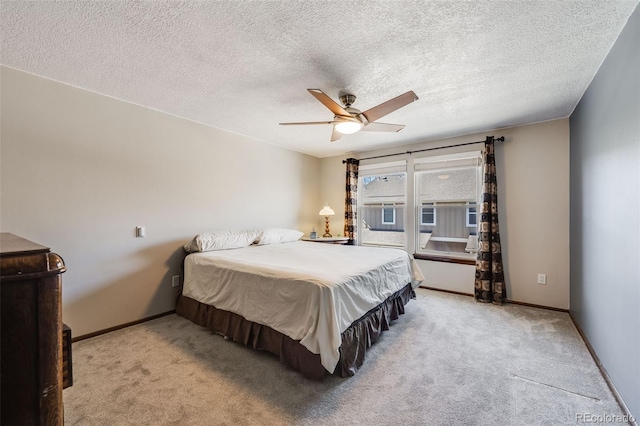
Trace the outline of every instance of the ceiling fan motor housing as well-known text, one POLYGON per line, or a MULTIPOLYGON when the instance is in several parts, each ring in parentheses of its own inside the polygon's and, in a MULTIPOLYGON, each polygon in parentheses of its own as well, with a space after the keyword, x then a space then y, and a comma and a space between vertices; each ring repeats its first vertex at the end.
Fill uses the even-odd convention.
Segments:
POLYGON ((344 95, 340 95, 339 99, 347 108, 354 104, 356 100, 356 96, 351 94, 342 94, 344 95))
MULTIPOLYGON (((363 120, 363 116, 361 115, 361 111, 350 106, 356 101, 356 96, 351 94, 342 94, 339 98, 341 102, 345 107, 345 110, 351 114, 353 118, 360 122, 364 124, 366 120, 363 120)), ((337 116, 333 119, 339 120, 341 116, 337 116)))

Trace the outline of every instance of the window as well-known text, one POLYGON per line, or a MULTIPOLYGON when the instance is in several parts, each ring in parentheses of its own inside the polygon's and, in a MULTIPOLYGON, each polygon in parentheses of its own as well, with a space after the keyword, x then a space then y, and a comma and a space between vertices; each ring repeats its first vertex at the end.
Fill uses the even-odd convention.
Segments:
POLYGON ((466 209, 466 226, 469 227, 477 227, 477 207, 476 203, 472 202, 470 202, 469 204, 468 202, 468 206, 466 209))
POLYGON ((424 258, 466 263, 475 262, 476 233, 481 176, 481 152, 462 153, 418 158, 410 157, 406 160, 374 164, 361 164, 359 170, 358 195, 358 231, 357 240, 359 245, 403 248, 424 258), (412 167, 407 169, 407 160, 412 167))
POLYGON ((434 257, 472 260, 476 255, 469 250, 471 240, 475 238, 476 230, 480 169, 480 153, 466 153, 455 155, 421 158, 415 160, 414 167, 416 216, 420 218, 416 222, 416 253, 434 257))
POLYGON ((382 224, 387 225, 395 225, 396 220, 395 217, 395 209, 393 208, 386 208, 383 206, 393 206, 393 204, 383 204, 382 213, 382 224))
POLYGON ((405 160, 389 163, 370 165, 361 165, 359 169, 358 200, 358 241, 360 245, 371 246, 379 246, 401 248, 405 247, 406 240, 405 235, 407 177, 405 160))
POLYGON ((423 203, 422 206, 420 218, 421 222, 420 223, 421 225, 436 226, 436 210, 432 207, 423 207, 429 205, 435 205, 432 203, 423 203))

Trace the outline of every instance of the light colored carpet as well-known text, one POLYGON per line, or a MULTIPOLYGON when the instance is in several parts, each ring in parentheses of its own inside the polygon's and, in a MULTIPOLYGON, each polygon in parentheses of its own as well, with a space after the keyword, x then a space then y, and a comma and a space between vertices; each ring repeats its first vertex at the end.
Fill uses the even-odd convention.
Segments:
POLYGON ((252 350, 222 338, 176 315, 168 316, 73 344, 74 386, 64 390, 65 420, 66 425, 466 425, 567 425, 580 423, 576 415, 623 416, 621 411, 567 313, 513 305, 498 306, 476 303, 472 298, 418 288, 417 299, 409 302, 407 310, 369 351, 364 367, 352 378, 329 377, 322 383, 313 382, 286 368, 272 355, 252 350))

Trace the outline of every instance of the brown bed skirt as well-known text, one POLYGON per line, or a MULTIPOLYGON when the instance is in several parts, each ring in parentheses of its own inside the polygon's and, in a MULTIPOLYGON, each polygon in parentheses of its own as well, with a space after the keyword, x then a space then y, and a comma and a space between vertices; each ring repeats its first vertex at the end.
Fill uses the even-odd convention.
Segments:
MULTIPOLYGON (((321 365, 320 355, 312 353, 297 341, 267 326, 249 321, 240 315, 213 307, 181 295, 178 299, 176 307, 177 314, 184 317, 201 326, 257 350, 265 350, 279 356, 280 362, 299 372, 304 376, 313 380, 322 381, 328 371, 321 365)), ((340 349, 340 359, 334 373, 344 377, 353 376, 363 363, 367 349, 377 341, 382 332, 389 329, 390 323, 404 313, 405 306, 411 298, 415 298, 415 293, 409 283, 404 288, 396 292, 379 305, 351 324, 349 328, 342 333, 342 343, 340 349)))

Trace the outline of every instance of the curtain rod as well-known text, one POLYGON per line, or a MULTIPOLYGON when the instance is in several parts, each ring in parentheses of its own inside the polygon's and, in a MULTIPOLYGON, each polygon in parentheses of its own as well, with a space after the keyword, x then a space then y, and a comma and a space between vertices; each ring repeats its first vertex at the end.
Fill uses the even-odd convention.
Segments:
MULTIPOLYGON (((481 141, 471 142, 452 145, 437 147, 430 148, 412 151, 408 151, 400 153, 391 154, 376 156, 361 158, 357 160, 362 160, 375 159, 394 156, 408 154, 410 155, 414 153, 423 152, 441 149, 464 146, 481 143, 485 142, 486 140, 481 141)), ((502 137, 494 138, 494 141, 501 142, 505 140, 504 136, 500 136, 502 137)), ((342 163, 345 164, 347 160, 343 160, 342 163)))

